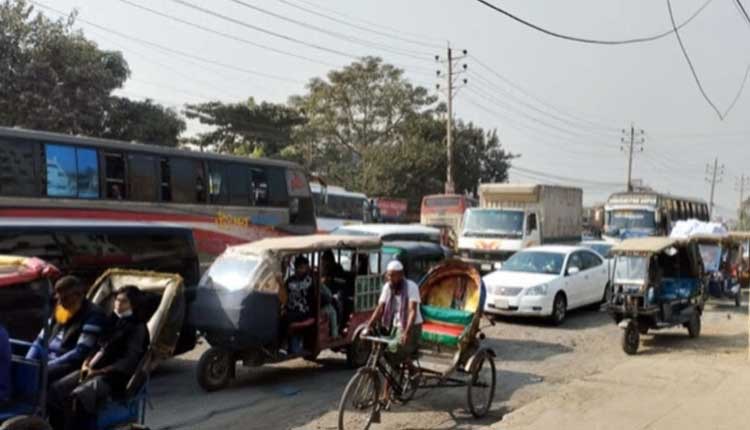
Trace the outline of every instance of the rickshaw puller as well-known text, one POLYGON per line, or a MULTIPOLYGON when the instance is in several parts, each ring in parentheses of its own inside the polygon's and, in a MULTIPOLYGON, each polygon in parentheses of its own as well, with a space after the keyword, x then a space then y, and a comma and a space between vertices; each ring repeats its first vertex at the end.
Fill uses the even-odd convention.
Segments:
MULTIPOLYGON (((412 367, 412 358, 417 350, 422 330, 423 319, 419 308, 420 300, 419 288, 417 284, 405 278, 403 264, 397 260, 392 260, 387 266, 387 281, 382 289, 378 305, 368 323, 368 330, 375 326, 379 320, 383 327, 390 332, 393 337, 393 341, 388 347, 385 357, 393 369, 400 369, 402 365, 412 367)), ((383 400, 387 403, 390 389, 387 379, 384 385, 383 400)))

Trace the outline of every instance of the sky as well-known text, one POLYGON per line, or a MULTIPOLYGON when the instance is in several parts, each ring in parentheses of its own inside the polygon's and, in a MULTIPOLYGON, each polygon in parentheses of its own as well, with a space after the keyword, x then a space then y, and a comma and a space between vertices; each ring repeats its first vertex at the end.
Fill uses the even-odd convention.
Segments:
MULTIPOLYGON (((738 183, 741 174, 750 175, 750 88, 746 88, 724 120, 720 119, 700 93, 674 34, 649 43, 625 45, 590 45, 558 39, 519 24, 473 0, 37 0, 62 12, 79 11, 76 26, 103 48, 123 51, 133 74, 120 93, 135 99, 150 98, 179 110, 183 104, 213 100, 238 101, 253 97, 258 101, 285 102, 290 95, 303 93, 307 81, 369 54, 403 68, 408 79, 433 91, 436 83, 446 84, 434 74, 446 64, 435 62, 435 54, 445 59, 448 42, 458 55, 465 49, 469 55, 458 62, 459 69, 467 65, 467 84, 458 90, 454 104, 456 118, 498 131, 504 148, 518 156, 510 175, 511 182, 541 181, 583 186, 585 203, 604 202, 610 193, 624 189, 627 173, 627 154, 621 151, 622 130, 630 131, 631 124, 644 143, 634 156, 632 177, 664 193, 709 199, 710 185, 706 180, 706 166, 718 158, 721 182, 716 185, 715 214, 727 218, 735 216, 739 200, 738 183), (211 33, 138 8, 137 4, 225 35, 211 33)), ((524 19, 557 32, 580 37, 610 40, 648 36, 672 29, 666 0, 489 0, 524 19)), ((750 66, 750 29, 733 0, 714 0, 679 33, 707 95, 722 113, 732 104, 750 66)), ((706 0, 672 0, 675 21, 683 22, 704 4, 706 0)), ((200 131, 200 125, 189 124, 188 134, 200 131)), ((750 0, 743 0, 749 12, 750 0)))

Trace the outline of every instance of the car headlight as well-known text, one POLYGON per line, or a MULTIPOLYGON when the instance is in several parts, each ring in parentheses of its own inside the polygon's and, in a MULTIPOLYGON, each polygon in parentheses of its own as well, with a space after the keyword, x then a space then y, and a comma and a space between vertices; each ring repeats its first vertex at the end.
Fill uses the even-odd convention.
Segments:
POLYGON ((543 296, 547 295, 549 286, 546 284, 541 284, 543 285, 538 285, 530 288, 526 291, 525 295, 530 296, 543 296))

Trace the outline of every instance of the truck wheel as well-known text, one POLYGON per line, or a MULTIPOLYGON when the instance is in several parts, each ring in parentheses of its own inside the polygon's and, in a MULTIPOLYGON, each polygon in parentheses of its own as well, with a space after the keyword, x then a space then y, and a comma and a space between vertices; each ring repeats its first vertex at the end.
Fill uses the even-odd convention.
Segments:
POLYGON ((701 318, 699 312, 694 312, 688 324, 688 333, 690 338, 695 338, 699 337, 701 330, 701 318))
POLYGON ((197 380, 202 389, 208 392, 216 391, 225 388, 229 383, 234 373, 234 368, 235 363, 231 352, 227 350, 212 347, 203 353, 200 358, 196 369, 197 375, 197 380))
POLYGON ((19 416, 6 421, 0 425, 0 430, 52 430, 52 428, 46 421, 39 417, 31 416, 19 416))
POLYGON ((635 355, 638 350, 640 342, 640 331, 638 325, 636 321, 630 321, 624 330, 622 340, 622 347, 625 353, 629 355, 635 355))
POLYGON ((553 325, 557 326, 561 325, 564 321, 567 313, 567 301, 565 296, 563 292, 558 292, 554 299, 552 313, 550 317, 550 321, 553 325))

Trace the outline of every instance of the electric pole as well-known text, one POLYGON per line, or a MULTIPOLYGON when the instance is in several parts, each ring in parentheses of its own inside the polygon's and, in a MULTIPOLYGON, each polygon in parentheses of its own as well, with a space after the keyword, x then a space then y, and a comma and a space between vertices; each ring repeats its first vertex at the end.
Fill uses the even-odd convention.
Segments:
POLYGON ((709 164, 706 165, 706 181, 711 184, 710 196, 709 209, 709 216, 713 219, 713 212, 715 192, 716 184, 722 182, 725 168, 723 164, 719 167, 718 161, 718 157, 716 157, 712 166, 709 164))
POLYGON ((620 150, 627 151, 628 155, 627 180, 626 186, 628 192, 633 191, 632 180, 632 169, 634 153, 635 149, 639 149, 639 152, 643 152, 643 144, 645 143, 644 130, 640 129, 636 130, 632 122, 629 130, 625 129, 622 130, 623 135, 621 139, 622 145, 620 150))
MULTIPOLYGON (((448 42, 446 66, 447 72, 446 76, 447 86, 445 94, 447 101, 446 135, 447 151, 447 165, 445 189, 446 194, 455 194, 454 169, 453 132, 453 100, 460 86, 457 86, 455 81, 458 75, 465 73, 468 68, 467 64, 463 64, 462 70, 456 71, 454 70, 456 63, 463 59, 467 56, 467 50, 463 50, 460 56, 454 57, 452 49, 448 42)), ((436 61, 441 62, 440 55, 435 56, 436 61)), ((442 73, 439 69, 436 76, 440 77, 442 73)), ((467 84, 468 80, 463 78, 463 85, 467 84)), ((435 87, 440 91, 441 87, 438 83, 435 87)))
POLYGON ((742 174, 739 179, 738 177, 735 185, 739 193, 738 221, 738 227, 742 230, 744 227, 744 217, 745 213, 744 208, 744 195, 745 187, 750 185, 750 178, 742 174))

